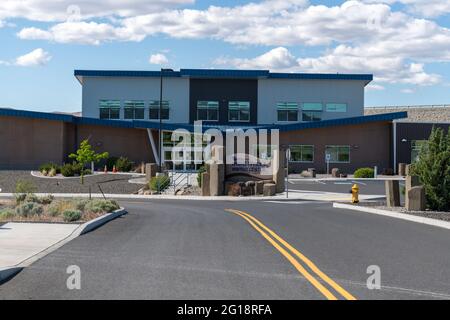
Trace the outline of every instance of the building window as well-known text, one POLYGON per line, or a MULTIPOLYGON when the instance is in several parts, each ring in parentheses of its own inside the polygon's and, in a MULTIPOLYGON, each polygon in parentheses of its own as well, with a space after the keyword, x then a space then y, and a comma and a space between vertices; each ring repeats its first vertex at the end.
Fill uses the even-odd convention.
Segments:
POLYGON ((232 101, 234 102, 229 102, 228 106, 229 114, 229 121, 236 122, 249 122, 250 120, 250 102, 244 102, 232 101))
POLYGON ((281 103, 277 103, 277 120, 280 122, 293 122, 298 121, 298 103, 282 102, 281 103))
POLYGON ((427 145, 428 141, 426 140, 412 140, 411 143, 411 163, 417 162, 419 158, 420 150, 427 145))
POLYGON ((337 103, 327 103, 326 106, 326 111, 329 112, 347 112, 347 104, 337 103))
POLYGON ((329 154, 330 156, 330 162, 335 163, 349 163, 350 161, 350 146, 326 146, 325 153, 325 162, 326 160, 326 155, 329 154))
MULTIPOLYGON (((160 118, 159 114, 160 106, 160 101, 158 100, 153 100, 155 101, 150 101, 149 115, 149 119, 154 120, 159 120, 160 118)), ((168 120, 169 118, 169 101, 162 101, 161 114, 161 119, 164 120, 168 120)))
POLYGON ((314 121, 321 121, 322 117, 323 106, 322 103, 305 103, 303 104, 302 113, 302 120, 305 121, 309 122, 314 121))
POLYGON ((124 118, 127 119, 144 119, 145 117, 145 105, 144 101, 125 101, 124 104, 124 118))
POLYGON ((290 162, 313 162, 314 160, 314 146, 312 145, 292 145, 291 147, 290 145, 291 158, 290 162))
POLYGON ((120 119, 120 100, 100 100, 100 119, 120 119))
POLYGON ((218 121, 219 115, 219 102, 217 101, 198 101, 197 104, 197 120, 212 121, 218 121))

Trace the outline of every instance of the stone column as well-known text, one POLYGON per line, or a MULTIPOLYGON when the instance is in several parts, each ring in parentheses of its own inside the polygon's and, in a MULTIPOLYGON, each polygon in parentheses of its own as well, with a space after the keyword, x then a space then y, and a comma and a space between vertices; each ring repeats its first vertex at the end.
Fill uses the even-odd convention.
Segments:
POLYGON ((274 171, 273 174, 273 181, 275 182, 276 186, 276 191, 277 193, 281 193, 285 191, 285 184, 286 172, 285 168, 286 156, 284 151, 280 149, 278 150, 274 150, 273 153, 273 167, 274 171))
POLYGON ((202 187, 201 185, 202 196, 210 196, 210 176, 208 172, 203 172, 201 176, 201 181, 202 187))
POLYGON ((406 174, 406 164, 404 163, 399 163, 398 166, 398 175, 401 176, 405 176, 406 174))
POLYGON ((146 181, 150 181, 152 177, 156 176, 156 173, 159 172, 158 167, 158 165, 154 163, 147 163, 145 166, 146 181))
POLYGON ((407 202, 406 209, 409 211, 424 211, 426 208, 426 203, 425 190, 423 186, 416 186, 418 187, 413 187, 407 192, 406 196, 407 202))
POLYGON ((418 176, 406 176, 405 185, 405 207, 408 207, 409 205, 409 199, 408 194, 409 192, 413 187, 420 186, 420 181, 418 176))
POLYGON ((219 196, 223 195, 224 190, 224 164, 212 163, 209 165, 210 183, 210 195, 213 196, 219 196))
POLYGON ((399 207, 400 205, 399 181, 397 180, 386 180, 385 183, 386 194, 386 198, 387 206, 390 207, 399 207))

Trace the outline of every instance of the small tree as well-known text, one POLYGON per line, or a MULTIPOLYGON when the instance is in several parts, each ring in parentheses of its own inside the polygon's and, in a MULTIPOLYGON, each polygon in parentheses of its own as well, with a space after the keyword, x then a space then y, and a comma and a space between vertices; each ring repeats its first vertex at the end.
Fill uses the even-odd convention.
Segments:
POLYGON ((420 149, 418 161, 412 167, 413 174, 417 175, 424 187, 426 195, 427 205, 431 210, 450 211, 450 128, 446 136, 443 128, 433 128, 431 134, 427 143, 420 149))
POLYGON ((76 152, 69 155, 69 157, 74 159, 83 167, 80 174, 81 178, 81 184, 85 183, 84 182, 84 169, 86 165, 92 162, 96 163, 103 159, 109 158, 109 152, 97 153, 95 152, 87 139, 82 141, 79 148, 76 152))

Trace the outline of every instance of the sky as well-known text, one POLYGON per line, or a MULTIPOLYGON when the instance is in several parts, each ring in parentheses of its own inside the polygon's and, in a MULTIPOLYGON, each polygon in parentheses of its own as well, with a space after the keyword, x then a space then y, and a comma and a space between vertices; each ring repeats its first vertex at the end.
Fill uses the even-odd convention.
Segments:
POLYGON ((366 89, 366 106, 450 104, 450 0, 369 0, 351 1, 265 0, 259 1, 229 0, 225 1, 183 0, 0 0, 0 106, 28 110, 73 112, 81 110, 81 86, 73 76, 74 69, 124 70, 157 70, 163 67, 168 68, 261 69, 276 72, 341 73, 372 73, 375 79, 366 89))

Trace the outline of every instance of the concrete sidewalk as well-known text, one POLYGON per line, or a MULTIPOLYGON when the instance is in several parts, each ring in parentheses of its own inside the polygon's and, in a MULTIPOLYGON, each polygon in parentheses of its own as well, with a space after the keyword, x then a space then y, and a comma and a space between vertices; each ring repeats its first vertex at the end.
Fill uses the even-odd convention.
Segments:
POLYGON ((0 269, 12 267, 20 267, 24 262, 32 257, 37 255, 44 251, 48 248, 62 241, 72 235, 76 229, 81 225, 77 224, 65 224, 43 223, 6 223, 0 227, 0 269))

